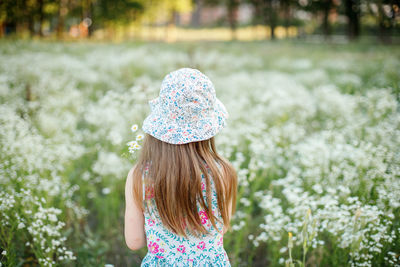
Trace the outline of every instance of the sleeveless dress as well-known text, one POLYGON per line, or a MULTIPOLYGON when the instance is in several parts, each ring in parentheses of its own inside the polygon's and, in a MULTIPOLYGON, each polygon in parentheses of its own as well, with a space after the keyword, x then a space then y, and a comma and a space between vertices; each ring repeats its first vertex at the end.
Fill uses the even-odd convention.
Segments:
MULTIPOLYGON (((197 237, 189 233, 187 238, 182 237, 175 234, 163 226, 155 204, 154 196, 154 192, 150 186, 147 186, 143 181, 143 197, 145 204, 149 209, 145 209, 144 215, 145 221, 145 228, 148 251, 142 261, 141 266, 147 267, 160 266, 179 266, 177 267, 190 266, 212 267, 219 266, 229 267, 231 266, 226 252, 223 247, 223 224, 216 220, 216 225, 218 229, 214 228, 209 220, 205 211, 201 209, 199 204, 196 205, 203 225, 209 232, 200 237, 197 237)), ((222 221, 218 208, 217 200, 217 196, 213 180, 210 175, 210 180, 212 200, 212 211, 214 215, 222 221)), ((205 176, 202 173, 202 184, 203 196, 206 201, 205 176)), ((145 169, 146 174, 148 171, 148 164, 145 169)), ((207 169, 210 174, 208 166, 207 169)))

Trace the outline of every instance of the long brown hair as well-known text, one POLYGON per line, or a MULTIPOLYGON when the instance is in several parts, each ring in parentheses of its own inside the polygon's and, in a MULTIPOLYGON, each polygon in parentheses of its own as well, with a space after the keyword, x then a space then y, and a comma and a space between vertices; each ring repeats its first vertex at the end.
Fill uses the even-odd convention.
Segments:
POLYGON ((154 192, 155 203, 163 224, 174 233, 187 238, 185 226, 194 235, 208 233, 201 223, 201 219, 197 211, 197 201, 200 200, 200 205, 216 230, 216 218, 213 214, 211 208, 211 188, 210 179, 205 164, 209 167, 216 188, 218 208, 225 228, 230 230, 229 215, 235 213, 237 186, 237 175, 235 170, 229 162, 217 153, 213 137, 207 140, 176 145, 164 142, 146 134, 138 161, 133 172, 133 188, 135 203, 144 210, 142 183, 142 175, 145 171, 146 164, 151 163, 144 181, 146 185, 150 184, 154 192), (201 173, 205 178, 207 205, 204 200, 201 185, 201 173), (229 205, 230 200, 232 204, 230 212, 229 205), (218 161, 220 168, 216 165, 218 161))

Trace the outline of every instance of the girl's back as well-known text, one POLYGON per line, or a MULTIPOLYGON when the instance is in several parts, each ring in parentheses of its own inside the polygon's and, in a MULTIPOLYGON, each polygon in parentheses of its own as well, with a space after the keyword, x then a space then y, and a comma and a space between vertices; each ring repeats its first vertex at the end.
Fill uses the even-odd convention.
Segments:
POLYGON ((147 245, 148 253, 142 262, 142 266, 230 266, 228 257, 223 247, 223 236, 226 230, 230 228, 229 220, 235 210, 237 178, 235 170, 229 162, 217 153, 213 137, 226 125, 227 112, 224 106, 216 97, 213 85, 209 79, 198 70, 184 68, 168 74, 163 80, 159 97, 149 102, 152 112, 145 120, 142 128, 146 134, 138 162, 128 175, 126 186, 125 237, 128 247, 134 250, 147 245))
MULTIPOLYGON (((177 235, 164 226, 161 219, 155 204, 154 193, 154 188, 150 185, 146 185, 143 181, 143 197, 147 208, 144 213, 145 223, 145 229, 147 242, 148 252, 142 262, 142 266, 230 266, 229 260, 223 246, 224 225, 219 221, 216 222, 216 229, 212 224, 209 219, 206 212, 198 202, 197 207, 197 211, 201 219, 201 223, 209 233, 196 236, 187 231, 187 238, 177 235)), ((212 212, 218 220, 223 220, 218 210, 217 195, 214 182, 211 176, 210 182, 212 195, 212 212)), ((206 200, 206 182, 205 177, 202 173, 202 179, 201 184, 204 202, 206 200)), ((206 164, 207 172, 211 175, 210 170, 206 164)), ((147 173, 145 172, 143 178, 147 173)))

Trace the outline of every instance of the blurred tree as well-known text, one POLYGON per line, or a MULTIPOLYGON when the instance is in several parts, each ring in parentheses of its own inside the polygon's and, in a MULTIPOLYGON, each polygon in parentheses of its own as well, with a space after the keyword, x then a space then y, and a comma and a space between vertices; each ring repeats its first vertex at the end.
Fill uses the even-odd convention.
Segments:
POLYGON ((143 0, 143 10, 142 14, 146 21, 151 22, 165 23, 169 25, 173 25, 179 23, 180 17, 180 13, 188 12, 192 11, 192 0, 155 0, 147 1, 143 0))
POLYGON ((231 38, 232 40, 236 40, 237 38, 236 33, 238 16, 238 12, 239 4, 240 4, 239 0, 228 0, 226 4, 227 4, 227 13, 228 21, 231 31, 231 38))
MULTIPOLYGON (((89 25, 88 32, 89 37, 95 29, 104 29, 106 33, 107 38, 112 39, 116 37, 116 30, 118 26, 125 26, 140 19, 144 12, 146 3, 153 1, 137 0, 87 0, 82 11, 86 19, 86 25, 89 25)), ((123 34, 127 34, 129 29, 123 27, 124 31, 123 34)))
POLYGON ((259 24, 263 24, 269 27, 269 31, 267 35, 267 38, 275 39, 275 29, 278 23, 280 8, 282 8, 282 12, 284 15, 285 25, 287 28, 289 24, 290 12, 290 7, 292 0, 247 0, 253 7, 254 12, 252 22, 254 25, 259 24))
POLYGON ((275 38, 275 29, 277 25, 277 20, 279 5, 279 0, 263 0, 263 16, 265 25, 269 26, 270 32, 269 31, 269 36, 273 41, 275 38))
POLYGON ((255 25, 260 24, 264 24, 263 15, 263 1, 261 0, 248 0, 248 1, 253 7, 253 11, 252 24, 255 25))
POLYGON ((193 3, 194 9, 192 13, 191 22, 191 26, 197 28, 200 26, 201 14, 203 4, 203 0, 193 0, 193 3))
POLYGON ((39 35, 42 36, 43 36, 43 30, 44 14, 44 0, 38 0, 38 6, 39 22, 39 35))
POLYGON ((84 13, 92 16, 93 23, 99 26, 104 26, 110 23, 127 23, 132 22, 132 20, 138 19, 139 15, 144 11, 145 0, 99 0, 95 1, 95 5, 93 7, 90 0, 86 0, 84 13))
POLYGON ((204 4, 212 6, 224 5, 226 8, 227 13, 226 14, 226 18, 229 26, 231 30, 231 39, 233 40, 237 38, 236 34, 238 15, 238 11, 240 4, 240 0, 204 0, 204 4))
POLYGON ((352 40, 358 38, 360 34, 360 0, 345 0, 345 12, 347 17, 348 23, 347 30, 348 38, 352 40))
POLYGON ((57 34, 57 38, 60 39, 63 37, 64 28, 65 24, 65 18, 68 13, 68 4, 69 0, 58 0, 58 11, 57 28, 56 32, 57 34))
POLYGON ((168 26, 165 31, 165 40, 169 41, 171 36, 170 31, 175 25, 180 23, 180 13, 189 12, 192 10, 192 0, 153 0, 151 1, 145 1, 144 7, 143 18, 147 21, 153 23, 155 22, 160 23, 167 24, 168 26))
POLYGON ((3 0, 1 1, 0 2, 0 24, 2 28, 5 35, 16 33, 18 17, 19 17, 19 13, 20 11, 18 7, 19 5, 19 1, 16 2, 11 0, 3 0))
POLYGON ((326 37, 331 35, 332 33, 332 29, 329 20, 329 15, 332 9, 333 5, 333 0, 322 0, 320 3, 320 7, 322 8, 323 14, 323 19, 322 26, 323 32, 326 37))
POLYGON ((44 30, 44 26, 45 22, 49 22, 49 31, 53 31, 57 29, 58 23, 57 19, 59 10, 59 0, 43 0, 43 4, 42 17, 43 21, 40 24, 41 32, 43 36, 45 34, 44 30))
POLYGON ((309 12, 314 15, 320 16, 317 15, 321 15, 322 18, 321 27, 323 35, 327 38, 332 34, 332 29, 329 16, 336 6, 340 4, 341 3, 337 0, 300 0, 300 6, 302 6, 305 11, 309 12))
MULTIPOLYGON (((80 37, 82 30, 90 37, 95 29, 104 29, 108 32, 114 32, 116 27, 122 25, 126 33, 128 28, 133 22, 140 23, 146 22, 151 24, 156 23, 172 26, 180 23, 181 13, 193 11, 191 21, 191 27, 201 27, 201 16, 202 8, 207 5, 216 7, 224 6, 226 10, 226 21, 231 31, 232 39, 236 39, 236 34, 240 4, 246 2, 253 6, 252 24, 263 24, 268 26, 269 31, 267 36, 274 40, 276 36, 275 29, 278 24, 283 25, 288 33, 289 26, 300 22, 293 14, 298 11, 315 16, 320 22, 320 28, 323 34, 327 37, 332 34, 331 19, 340 14, 346 15, 347 20, 346 31, 350 40, 357 39, 361 30, 361 15, 371 17, 376 21, 375 32, 382 41, 390 42, 390 37, 398 27, 398 17, 400 13, 400 0, 0 0, 0 35, 14 33, 20 36, 32 36, 37 35, 42 36, 48 32, 44 25, 50 25, 49 32, 55 32, 58 38, 62 38, 65 31, 73 27, 80 37)), ((110 34, 109 38, 113 38, 113 34, 110 34)), ((167 27, 167 36, 170 27, 167 27)))
POLYGON ((82 0, 82 13, 81 20, 84 22, 88 29, 88 35, 89 37, 92 36, 93 30, 93 25, 92 27, 93 21, 93 16, 92 18, 93 8, 93 1, 91 0, 82 0))
POLYGON ((22 1, 23 5, 23 10, 24 14, 25 19, 26 17, 29 33, 31 37, 34 35, 34 18, 36 1, 22 1))
POLYGON ((378 36, 381 41, 385 43, 391 43, 391 38, 393 27, 394 29, 396 15, 395 8, 399 11, 400 3, 398 0, 368 0, 368 7, 371 14, 373 14, 377 21, 378 29, 378 36))
MULTIPOLYGON (((27 30, 30 36, 35 35, 35 24, 36 18, 39 14, 39 21, 43 22, 43 18, 40 13, 43 12, 43 1, 37 0, 2 0, 0 3, 0 23, 5 29, 5 34, 9 34, 13 33, 20 34, 27 30)), ((42 32, 39 30, 40 34, 42 32)))
POLYGON ((293 5, 293 1, 291 0, 281 0, 281 4, 283 13, 283 23, 286 30, 286 36, 289 36, 289 29, 291 18, 291 6, 293 5))

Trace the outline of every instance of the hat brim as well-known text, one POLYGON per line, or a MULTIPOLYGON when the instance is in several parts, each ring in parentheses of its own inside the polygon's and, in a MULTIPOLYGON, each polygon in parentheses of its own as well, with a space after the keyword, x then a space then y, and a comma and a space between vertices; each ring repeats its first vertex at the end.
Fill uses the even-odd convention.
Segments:
POLYGON ((223 103, 217 98, 216 99, 214 110, 207 116, 199 119, 184 123, 184 125, 179 124, 176 120, 170 118, 163 113, 159 101, 159 97, 148 102, 150 103, 151 113, 144 121, 142 127, 143 131, 164 142, 172 144, 182 144, 200 141, 209 139, 217 134, 222 129, 227 125, 226 121, 229 115, 223 103))

